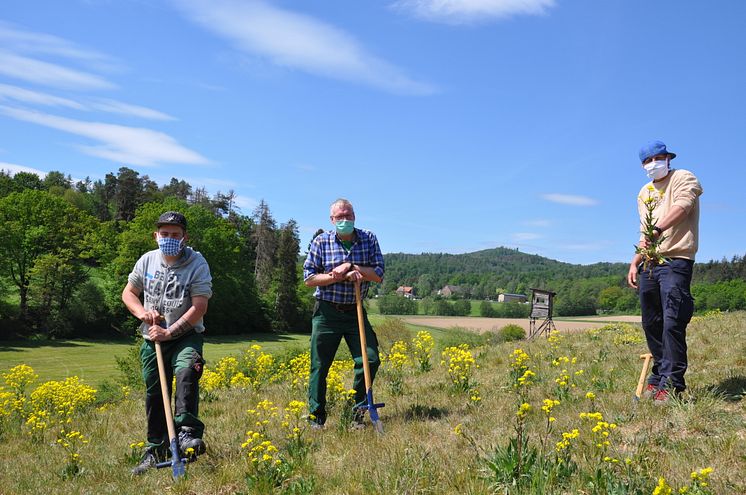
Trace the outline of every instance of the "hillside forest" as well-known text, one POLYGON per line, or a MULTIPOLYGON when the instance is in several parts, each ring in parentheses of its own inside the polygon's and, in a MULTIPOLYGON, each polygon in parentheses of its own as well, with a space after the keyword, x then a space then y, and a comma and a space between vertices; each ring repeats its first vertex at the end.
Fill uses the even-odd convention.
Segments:
MULTIPOLYGON (((0 338, 40 336, 55 337, 109 337, 134 334, 136 325, 119 300, 128 275, 140 255, 156 246, 152 238, 155 221, 163 211, 183 211, 189 223, 189 245, 203 254, 212 268, 213 293, 205 324, 214 334, 240 334, 269 331, 308 331, 313 303, 312 291, 303 285, 301 267, 310 238, 301 240, 297 223, 292 218, 278 223, 264 200, 248 215, 240 211, 233 192, 211 194, 175 177, 162 185, 126 166, 100 180, 74 180, 60 171, 49 172, 43 179, 34 173, 0 171, 0 338)), ((368 296, 378 298, 377 306, 383 313, 468 314, 475 303, 483 316, 527 316, 527 305, 491 303, 502 293, 529 294, 532 286, 557 292, 555 311, 559 316, 605 313, 635 313, 638 309, 636 294, 623 283, 628 268, 625 263, 569 264, 500 247, 462 255, 385 253, 386 272, 383 284, 373 287, 368 296), (410 300, 394 295, 398 286, 414 286, 418 300, 410 300), (437 292, 446 285, 457 286, 459 291, 445 299, 437 292)), ((723 311, 746 309, 746 259, 739 257, 695 264, 693 291, 698 310, 719 309, 723 311)), ((385 252, 386 239, 379 239, 385 252)))

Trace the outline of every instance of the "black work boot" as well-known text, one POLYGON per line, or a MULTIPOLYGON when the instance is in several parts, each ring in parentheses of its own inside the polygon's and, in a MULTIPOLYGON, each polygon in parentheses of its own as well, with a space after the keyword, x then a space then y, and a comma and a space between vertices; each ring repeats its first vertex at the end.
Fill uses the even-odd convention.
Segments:
POLYGON ((178 434, 178 442, 181 453, 186 457, 201 455, 205 452, 206 448, 205 442, 200 438, 194 437, 195 429, 190 427, 182 426, 178 434), (193 450, 191 452, 187 452, 188 448, 193 450))
POLYGON ((158 461, 156 455, 156 447, 148 447, 144 452, 142 457, 139 463, 136 467, 132 469, 131 473, 134 475, 138 475, 142 474, 148 470, 148 469, 155 468, 158 461))

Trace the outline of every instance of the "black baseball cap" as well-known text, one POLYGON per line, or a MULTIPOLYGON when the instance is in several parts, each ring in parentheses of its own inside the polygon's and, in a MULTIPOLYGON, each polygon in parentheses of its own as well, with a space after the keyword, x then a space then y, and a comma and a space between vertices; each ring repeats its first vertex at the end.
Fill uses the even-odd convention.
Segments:
POLYGON ((161 215, 156 223, 156 227, 160 228, 161 226, 166 225, 176 225, 182 227, 186 231, 187 227, 187 223, 186 219, 184 215, 178 212, 172 211, 168 211, 161 215))

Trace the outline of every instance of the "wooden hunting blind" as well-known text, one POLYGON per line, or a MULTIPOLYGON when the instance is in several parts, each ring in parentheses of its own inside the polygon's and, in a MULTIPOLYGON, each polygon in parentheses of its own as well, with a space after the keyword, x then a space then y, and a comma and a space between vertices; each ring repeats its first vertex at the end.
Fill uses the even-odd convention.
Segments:
POLYGON ((557 294, 551 291, 540 289, 531 288, 532 293, 531 302, 530 325, 528 339, 531 339, 543 333, 548 337, 550 330, 557 330, 552 318, 553 310, 553 297, 557 294), (537 319, 541 321, 537 327, 537 319))

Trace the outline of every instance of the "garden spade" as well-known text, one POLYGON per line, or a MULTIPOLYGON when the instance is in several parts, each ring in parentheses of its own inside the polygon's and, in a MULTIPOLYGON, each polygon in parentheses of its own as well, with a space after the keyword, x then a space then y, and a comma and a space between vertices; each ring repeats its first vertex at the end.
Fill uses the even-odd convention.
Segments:
POLYGON ((360 281, 355 281, 355 288, 358 324, 361 347, 361 356, 363 364, 365 386, 366 388, 366 404, 360 408, 368 411, 370 416, 371 421, 375 429, 379 434, 383 434, 383 425, 378 415, 377 408, 384 407, 385 403, 380 403, 376 404, 373 399, 372 381, 369 362, 368 358, 363 309, 361 297, 360 281))
POLYGON ((178 479, 185 474, 185 459, 181 459, 171 408, 171 402, 169 394, 161 345, 159 341, 155 341, 155 347, 164 409, 170 442, 171 459, 170 463, 168 462, 159 463, 156 467, 161 468, 170 465, 172 468, 172 474, 174 479, 178 479))

